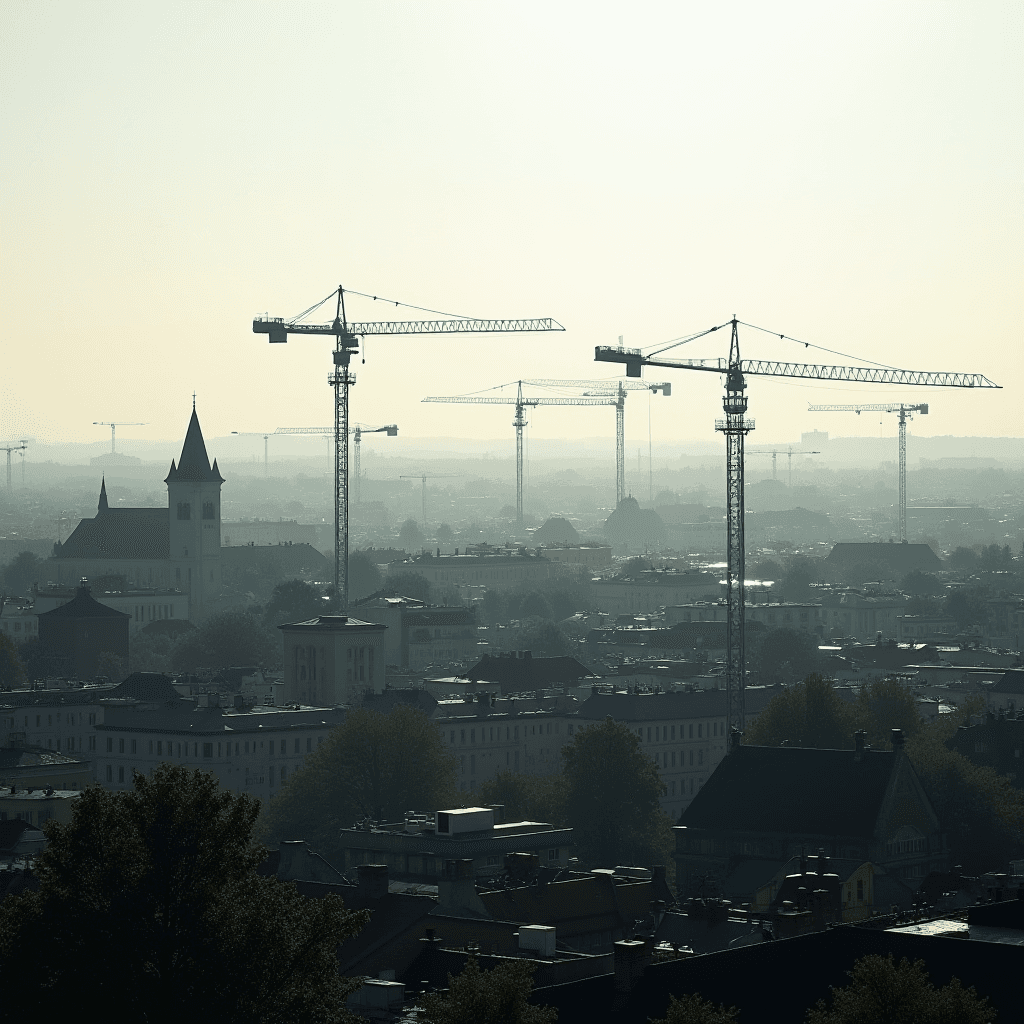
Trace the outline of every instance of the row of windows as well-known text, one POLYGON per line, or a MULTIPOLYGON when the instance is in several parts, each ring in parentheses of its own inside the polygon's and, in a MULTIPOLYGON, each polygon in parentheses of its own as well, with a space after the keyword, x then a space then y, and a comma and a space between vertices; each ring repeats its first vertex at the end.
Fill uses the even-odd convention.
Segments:
POLYGON ((892 841, 886 843, 886 853, 890 856, 899 854, 916 853, 926 852, 926 840, 923 838, 910 838, 892 841))
MULTIPOLYGON (((667 742, 676 740, 676 725, 646 726, 646 742, 667 742)), ((680 724, 678 727, 680 740, 685 739, 704 738, 704 723, 691 723, 687 726, 680 724)), ((711 723, 707 736, 725 736, 725 723, 716 721, 711 723)), ((637 728, 637 736, 644 741, 644 727, 637 728)))
MULTIPOLYGON (((191 504, 188 502, 178 502, 176 511, 177 519, 186 521, 191 519, 191 504)), ((216 508, 214 502, 204 502, 202 506, 202 518, 205 520, 212 520, 216 519, 216 508)))
MULTIPOLYGON (((66 723, 70 726, 85 724, 84 720, 87 716, 88 725, 96 725, 96 712, 87 713, 66 713, 66 723)), ((61 712, 46 715, 48 727, 61 723, 61 712)), ((10 728, 15 728, 17 716, 12 716, 5 719, 5 724, 10 728)), ((34 714, 36 728, 42 727, 42 714, 34 714)), ((32 715, 23 715, 23 727, 29 727, 32 715)))
MULTIPOLYGON (((522 724, 523 736, 560 734, 560 722, 548 722, 522 724)), ((462 728, 458 730, 449 730, 449 742, 455 745, 457 731, 460 744, 477 744, 477 728, 462 728)), ((483 743, 490 742, 502 742, 502 726, 479 728, 479 742, 483 743)), ((520 737, 520 726, 504 726, 505 736, 504 741, 518 741, 520 737)), ((567 728, 567 735, 573 735, 574 727, 571 723, 567 728)))
MULTIPOLYGON (((662 751, 655 753, 654 758, 655 762, 662 768, 677 767, 677 751, 662 751)), ((696 765, 700 766, 704 764, 704 750, 699 748, 696 752, 692 750, 688 751, 689 757, 689 766, 694 766, 695 762, 694 758, 695 752, 697 756, 696 765)), ((685 766, 687 761, 687 751, 679 751, 678 766, 685 766)))
MULTIPOLYGON (((117 743, 117 754, 139 754, 139 742, 148 742, 148 755, 164 756, 164 749, 166 744, 166 757, 188 757, 189 742, 155 740, 139 741, 134 738, 118 738, 117 743)), ((216 747, 216 757, 231 756, 233 744, 235 755, 257 753, 257 741, 240 741, 233 742, 203 743, 203 757, 214 757, 213 748, 216 747)), ((269 755, 275 755, 275 743, 278 744, 278 756, 285 756, 289 755, 288 740, 282 739, 278 741, 269 740, 269 755)), ((106 737, 106 753, 114 753, 115 741, 113 737, 106 737)), ((300 738, 294 738, 292 754, 302 754, 300 738)), ((306 737, 305 742, 305 753, 312 752, 312 737, 306 737)), ((198 743, 194 743, 193 756, 198 757, 198 743)), ((323 741, 323 737, 318 737, 317 742, 318 747, 323 741)), ((259 749, 264 748, 262 739, 259 743, 259 749)))

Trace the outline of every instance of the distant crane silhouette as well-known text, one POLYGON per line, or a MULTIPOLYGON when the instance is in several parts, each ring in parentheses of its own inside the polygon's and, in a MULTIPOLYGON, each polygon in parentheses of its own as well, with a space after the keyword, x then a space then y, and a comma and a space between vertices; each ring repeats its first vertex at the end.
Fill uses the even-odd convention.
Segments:
POLYGON ((110 426, 111 430, 111 454, 116 454, 115 443, 115 432, 117 426, 126 426, 147 425, 146 423, 130 422, 119 422, 93 421, 93 425, 97 425, 110 426))

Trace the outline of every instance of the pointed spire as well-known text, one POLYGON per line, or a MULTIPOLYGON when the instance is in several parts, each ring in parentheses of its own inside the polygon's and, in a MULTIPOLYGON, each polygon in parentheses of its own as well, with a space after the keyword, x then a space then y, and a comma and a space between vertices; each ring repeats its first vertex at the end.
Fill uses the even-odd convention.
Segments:
POLYGON ((176 467, 172 461, 172 467, 166 482, 173 480, 180 480, 200 482, 224 482, 218 471, 211 468, 202 432, 195 407, 192 412, 181 455, 176 467))
POLYGON ((101 488, 98 505, 98 513, 108 512, 109 508, 105 485, 105 474, 101 479, 101 488))

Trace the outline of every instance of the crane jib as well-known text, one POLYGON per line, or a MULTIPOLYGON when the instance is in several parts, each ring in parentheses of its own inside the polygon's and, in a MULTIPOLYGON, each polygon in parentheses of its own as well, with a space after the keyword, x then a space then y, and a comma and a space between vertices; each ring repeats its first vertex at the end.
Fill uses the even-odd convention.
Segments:
MULTIPOLYGON (((346 325, 349 334, 360 336, 423 334, 533 332, 564 331, 564 327, 551 318, 527 319, 472 320, 468 319, 431 321, 372 322, 350 323, 346 325)), ((314 334, 335 336, 338 332, 334 324, 301 324, 287 323, 281 319, 261 318, 253 320, 253 333, 267 333, 271 343, 287 341, 287 334, 314 334)))

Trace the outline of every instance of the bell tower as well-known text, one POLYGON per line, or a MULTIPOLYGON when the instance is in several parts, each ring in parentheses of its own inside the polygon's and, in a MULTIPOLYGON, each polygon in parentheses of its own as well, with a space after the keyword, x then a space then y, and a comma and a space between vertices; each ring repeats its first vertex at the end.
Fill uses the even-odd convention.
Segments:
POLYGON ((180 459, 172 464, 165 482, 168 488, 170 585, 190 595, 190 617, 201 618, 205 608, 219 592, 221 587, 220 551, 221 535, 221 486, 223 482, 215 459, 211 466, 194 404, 180 459))

